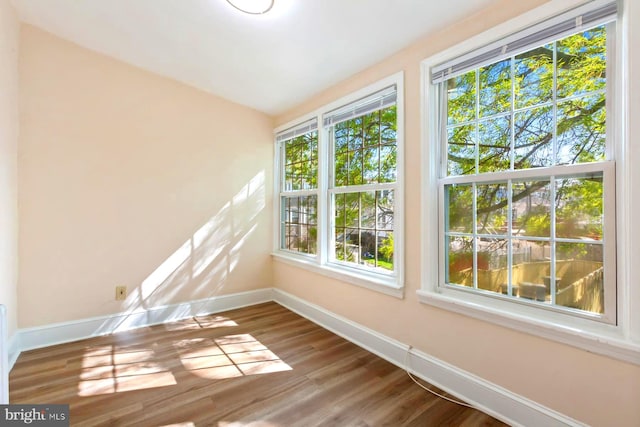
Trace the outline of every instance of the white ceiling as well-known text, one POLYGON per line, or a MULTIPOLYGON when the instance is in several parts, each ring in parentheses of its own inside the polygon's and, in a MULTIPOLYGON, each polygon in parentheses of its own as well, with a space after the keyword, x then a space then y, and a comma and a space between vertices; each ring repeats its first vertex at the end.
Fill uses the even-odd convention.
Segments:
POLYGON ((161 75, 166 76, 269 114, 278 114, 326 88, 381 60, 420 37, 457 21, 490 4, 494 0, 276 0, 272 11, 265 16, 245 15, 233 8, 224 0, 13 0, 21 20, 88 48, 161 75))

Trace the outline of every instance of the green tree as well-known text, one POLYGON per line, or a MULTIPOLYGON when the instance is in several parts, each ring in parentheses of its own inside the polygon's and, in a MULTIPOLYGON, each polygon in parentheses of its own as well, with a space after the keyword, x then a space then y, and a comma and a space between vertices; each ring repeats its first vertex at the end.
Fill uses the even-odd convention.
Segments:
MULTIPOLYGON (((481 68, 451 79, 447 83, 447 125, 448 131, 447 174, 459 175, 541 167, 559 164, 573 164, 604 160, 606 117, 605 93, 606 83, 606 26, 601 26, 481 68), (556 101, 556 119, 552 105, 555 94, 556 101)), ((601 176, 587 179, 571 179, 555 182, 529 182, 514 188, 512 203, 529 201, 532 196, 549 198, 549 185, 555 185, 559 230, 572 224, 582 224, 582 229, 597 234, 598 217, 602 214, 602 189, 601 176)), ((498 227, 506 218, 507 200, 504 196, 504 184, 478 186, 477 207, 479 231, 498 227)), ((467 211, 472 207, 473 195, 469 186, 464 192, 449 189, 449 230, 462 226, 469 228, 467 211)), ((548 236, 551 218, 549 210, 530 208, 517 219, 521 230, 535 230, 548 236)))
POLYGON ((382 256, 385 261, 392 262, 394 254, 394 237, 393 233, 388 233, 386 238, 382 242, 381 246, 379 247, 378 251, 382 256))

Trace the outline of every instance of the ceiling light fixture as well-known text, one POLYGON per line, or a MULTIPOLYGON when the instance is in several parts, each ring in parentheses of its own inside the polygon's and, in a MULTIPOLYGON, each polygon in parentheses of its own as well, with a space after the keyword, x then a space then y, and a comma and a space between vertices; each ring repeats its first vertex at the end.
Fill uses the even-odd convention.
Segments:
POLYGON ((255 15, 259 15, 264 14, 268 12, 272 9, 275 0, 227 0, 227 2, 235 8, 245 13, 255 15))

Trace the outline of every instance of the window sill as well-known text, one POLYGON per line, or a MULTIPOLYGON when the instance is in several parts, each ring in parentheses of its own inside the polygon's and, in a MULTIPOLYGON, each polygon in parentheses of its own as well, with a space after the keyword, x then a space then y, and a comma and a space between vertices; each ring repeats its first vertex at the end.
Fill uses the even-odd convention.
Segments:
POLYGON ((313 260, 286 254, 275 252, 272 255, 274 260, 335 279, 401 299, 405 296, 403 286, 397 283, 395 277, 391 277, 387 278, 361 272, 355 269, 345 268, 328 264, 326 265, 319 265, 313 260))
POLYGON ((420 302, 436 307, 462 314, 502 326, 579 348, 594 353, 606 356, 640 366, 640 344, 632 341, 624 336, 618 327, 559 313, 553 313, 533 307, 526 307, 506 301, 495 301, 491 298, 480 295, 473 295, 451 289, 446 289, 441 292, 422 290, 417 291, 420 302))

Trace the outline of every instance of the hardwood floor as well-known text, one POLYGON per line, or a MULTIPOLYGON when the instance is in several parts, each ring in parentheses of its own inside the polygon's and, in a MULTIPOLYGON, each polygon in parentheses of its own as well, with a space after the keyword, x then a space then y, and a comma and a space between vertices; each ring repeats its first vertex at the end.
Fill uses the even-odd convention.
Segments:
POLYGON ((483 413, 442 400, 426 392, 412 382, 404 371, 275 303, 267 303, 231 311, 22 353, 10 374, 10 403, 69 403, 72 426, 95 426, 99 425, 257 427, 296 426, 501 426, 506 425, 483 413))

